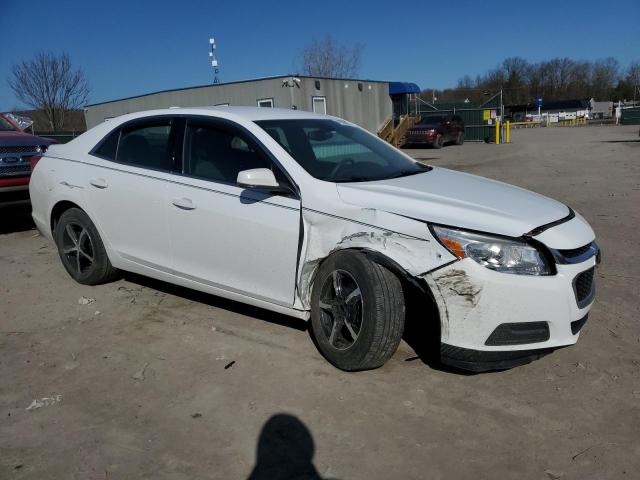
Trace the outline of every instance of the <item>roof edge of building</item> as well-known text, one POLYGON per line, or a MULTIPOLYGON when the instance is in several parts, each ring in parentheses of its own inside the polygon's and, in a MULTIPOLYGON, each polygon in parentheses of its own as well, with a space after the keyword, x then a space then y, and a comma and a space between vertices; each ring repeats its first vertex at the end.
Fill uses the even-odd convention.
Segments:
POLYGON ((355 78, 338 78, 304 75, 292 74, 287 75, 282 75, 259 77, 255 78, 215 84, 210 84, 163 90, 116 99, 84 105, 84 108, 92 107, 117 102, 135 99, 163 93, 176 92, 186 90, 192 90, 211 87, 232 85, 265 80, 269 80, 296 77, 294 78, 300 78, 324 80, 353 81, 375 83, 393 83, 393 82, 382 80, 361 79, 355 78))

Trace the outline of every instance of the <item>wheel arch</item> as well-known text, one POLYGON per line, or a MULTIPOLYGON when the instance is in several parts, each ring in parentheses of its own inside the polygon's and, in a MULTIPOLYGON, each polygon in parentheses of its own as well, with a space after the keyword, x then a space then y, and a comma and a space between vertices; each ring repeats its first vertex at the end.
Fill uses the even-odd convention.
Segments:
POLYGON ((309 291, 309 297, 314 285, 318 271, 322 264, 334 254, 338 252, 357 252, 362 254, 371 260, 385 267, 398 277, 403 285, 408 285, 415 289, 417 293, 426 296, 437 305, 435 301, 435 297, 426 281, 420 277, 413 276, 395 260, 381 252, 370 248, 362 247, 349 247, 334 250, 323 258, 319 260, 315 267, 308 287, 309 291))
POLYGON ((362 247, 337 248, 318 262, 309 283, 309 298, 321 265, 334 254, 338 252, 356 252, 385 267, 400 280, 402 286, 406 310, 404 340, 415 351, 418 356, 427 362, 437 364, 439 360, 441 337, 444 328, 443 321, 447 319, 447 312, 442 310, 440 302, 423 276, 415 276, 410 273, 398 262, 384 253, 370 248, 362 247))
POLYGON ((52 208, 49 221, 50 225, 51 233, 54 234, 57 225, 63 213, 68 210, 72 208, 77 208, 81 210, 88 215, 88 213, 80 206, 74 202, 67 200, 60 200, 52 208))

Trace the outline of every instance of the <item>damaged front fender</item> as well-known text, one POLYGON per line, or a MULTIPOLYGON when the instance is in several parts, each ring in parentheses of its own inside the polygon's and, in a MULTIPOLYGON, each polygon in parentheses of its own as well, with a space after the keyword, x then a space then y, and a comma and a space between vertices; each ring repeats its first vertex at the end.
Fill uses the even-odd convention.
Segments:
POLYGON ((416 278, 455 259, 451 254, 434 239, 424 223, 375 209, 354 209, 348 212, 350 218, 331 215, 308 209, 303 209, 302 218, 304 233, 297 283, 297 300, 301 308, 309 309, 313 279, 321 262, 334 252, 346 249, 360 249, 379 253, 400 267, 410 276, 416 278))

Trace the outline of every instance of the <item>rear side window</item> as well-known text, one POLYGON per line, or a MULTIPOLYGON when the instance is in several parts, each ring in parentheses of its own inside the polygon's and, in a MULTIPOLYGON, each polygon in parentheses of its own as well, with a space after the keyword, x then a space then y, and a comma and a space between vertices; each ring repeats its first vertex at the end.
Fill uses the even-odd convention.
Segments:
POLYGON ((108 135, 102 142, 94 152, 96 155, 109 160, 115 160, 120 132, 119 128, 108 135))
POLYGON ((171 124, 170 120, 162 120, 151 123, 137 124, 134 126, 123 128, 120 137, 117 153, 117 161, 145 168, 149 168, 163 170, 171 170, 173 167, 173 162, 170 150, 170 142, 171 124))
POLYGON ((214 124, 199 124, 190 122, 186 129, 184 149, 184 174, 232 184, 236 184, 238 173, 244 170, 258 168, 272 168, 271 162, 257 146, 240 132, 227 126, 214 124))

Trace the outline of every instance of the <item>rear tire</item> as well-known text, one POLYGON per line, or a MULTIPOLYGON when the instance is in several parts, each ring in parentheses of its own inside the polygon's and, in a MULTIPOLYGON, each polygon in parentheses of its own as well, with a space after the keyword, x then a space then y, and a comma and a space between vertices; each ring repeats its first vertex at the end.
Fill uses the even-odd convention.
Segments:
POLYGON ((459 132, 455 141, 455 144, 458 145, 463 145, 464 141, 464 134, 463 132, 459 132))
POLYGON ((117 277, 118 271, 111 265, 101 239, 96 228, 85 212, 78 208, 71 208, 62 214, 55 228, 54 237, 62 263, 71 277, 79 283, 87 285, 95 285, 109 282, 117 277))
POLYGON ((341 370, 350 371, 366 370, 381 367, 395 352, 403 335, 405 316, 405 303, 401 282, 390 270, 372 261, 364 254, 353 251, 342 251, 334 254, 324 261, 320 267, 313 284, 311 303, 311 332, 315 343, 321 353, 328 361, 341 370))

